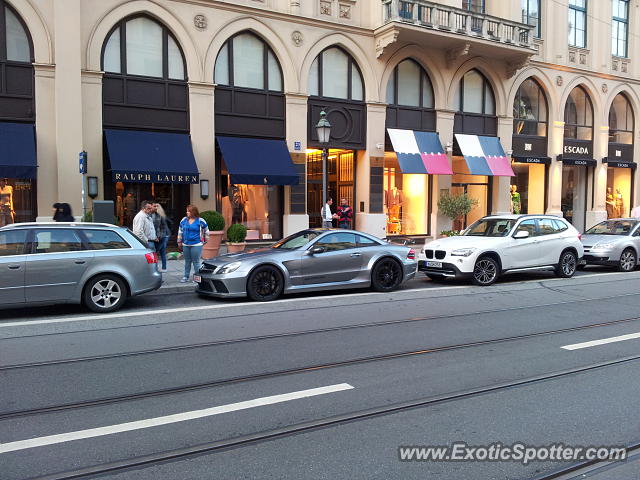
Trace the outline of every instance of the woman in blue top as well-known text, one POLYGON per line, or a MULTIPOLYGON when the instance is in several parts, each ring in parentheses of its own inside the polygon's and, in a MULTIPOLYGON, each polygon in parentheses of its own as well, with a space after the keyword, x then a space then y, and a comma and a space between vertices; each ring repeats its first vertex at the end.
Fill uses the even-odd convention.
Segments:
POLYGON ((185 263, 184 270, 184 275, 180 282, 184 283, 188 281, 190 274, 192 264, 194 269, 194 274, 198 272, 200 264, 200 259, 203 245, 207 243, 209 232, 207 223, 199 216, 199 212, 197 207, 189 204, 186 208, 186 216, 180 221, 178 236, 178 245, 183 251, 185 263))

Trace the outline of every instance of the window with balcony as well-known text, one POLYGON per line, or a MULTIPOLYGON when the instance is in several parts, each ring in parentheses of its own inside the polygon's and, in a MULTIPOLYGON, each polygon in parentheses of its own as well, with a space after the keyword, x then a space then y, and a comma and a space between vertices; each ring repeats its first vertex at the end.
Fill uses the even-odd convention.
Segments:
POLYGON ((565 125, 564 130, 564 138, 582 140, 592 140, 593 134, 593 109, 591 101, 585 90, 581 87, 577 87, 572 90, 565 105, 564 118, 565 125))
POLYGON ((528 135, 545 137, 547 134, 547 123, 548 119, 546 98, 542 89, 538 83, 533 79, 529 78, 522 83, 517 91, 513 106, 514 126, 514 135, 528 135))
POLYGON ((359 101, 364 101, 364 87, 361 73, 356 63, 351 56, 338 47, 330 47, 322 52, 314 61, 311 67, 308 82, 309 95, 359 101))
POLYGON ((587 0, 569 0, 569 40, 568 38, 569 45, 581 48, 586 48, 587 42, 586 43, 587 13, 587 0))
POLYGON ((612 0, 612 54, 621 57, 628 57, 628 51, 627 46, 628 42, 628 24, 629 4, 629 0, 612 0))
POLYGON ((462 0, 462 9, 476 13, 480 13, 485 14, 485 0, 462 0))
POLYGON ((533 31, 535 38, 541 38, 540 13, 540 0, 521 0, 522 14, 522 23, 524 23, 535 27, 533 31))
POLYGON ((630 102, 624 94, 618 94, 614 99, 610 108, 609 115, 609 142, 613 143, 628 144, 633 144, 634 117, 630 102))

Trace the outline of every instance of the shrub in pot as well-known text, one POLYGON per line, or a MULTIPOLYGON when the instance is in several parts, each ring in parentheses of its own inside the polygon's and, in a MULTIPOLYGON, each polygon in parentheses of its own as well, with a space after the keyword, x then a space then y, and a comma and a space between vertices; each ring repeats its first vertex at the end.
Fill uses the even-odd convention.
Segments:
POLYGON ((204 246, 202 252, 202 259, 209 259, 218 256, 221 242, 224 232, 225 221, 223 216, 219 213, 215 211, 203 211, 200 215, 203 220, 207 223, 209 231, 209 240, 204 246))
POLYGON ((243 251, 246 246, 245 240, 247 233, 247 229, 244 225, 240 224, 232 224, 227 231, 227 245, 228 253, 234 253, 238 252, 243 251))

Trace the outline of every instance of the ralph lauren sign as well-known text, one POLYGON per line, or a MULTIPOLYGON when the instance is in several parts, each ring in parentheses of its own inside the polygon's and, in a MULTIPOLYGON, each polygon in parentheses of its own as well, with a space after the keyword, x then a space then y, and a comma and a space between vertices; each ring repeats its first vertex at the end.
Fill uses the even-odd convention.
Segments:
POLYGON ((154 183, 164 183, 187 184, 195 184, 199 182, 198 175, 188 174, 147 173, 131 172, 120 172, 112 172, 112 177, 113 181, 118 182, 154 183))

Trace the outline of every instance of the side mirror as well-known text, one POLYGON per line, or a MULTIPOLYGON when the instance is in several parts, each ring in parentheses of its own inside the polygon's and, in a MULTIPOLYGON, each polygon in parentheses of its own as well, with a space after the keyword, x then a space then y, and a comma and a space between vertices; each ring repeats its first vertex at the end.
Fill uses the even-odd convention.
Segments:
POLYGON ((517 232, 513 235, 514 240, 515 239, 524 239, 529 237, 530 235, 529 231, 525 230, 521 230, 517 232))
POLYGON ((320 254, 325 252, 326 251, 325 247, 314 247, 309 250, 309 254, 312 255, 320 254))

